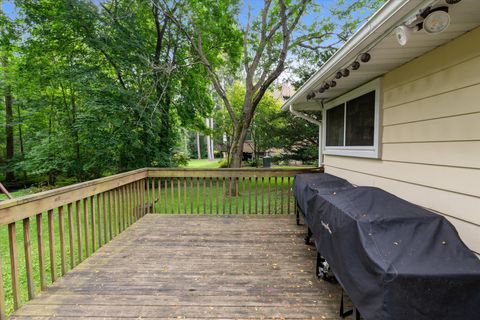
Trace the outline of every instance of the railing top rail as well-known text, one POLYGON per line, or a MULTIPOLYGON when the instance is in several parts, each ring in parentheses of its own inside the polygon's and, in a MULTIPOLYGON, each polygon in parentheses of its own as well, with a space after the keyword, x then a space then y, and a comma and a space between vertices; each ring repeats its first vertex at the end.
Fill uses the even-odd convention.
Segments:
POLYGON ((319 172, 323 172, 323 168, 283 168, 279 169, 273 168, 224 168, 220 169, 212 168, 199 169, 193 168, 148 168, 147 177, 205 177, 250 177, 254 178, 257 177, 287 177, 302 173, 319 172))
POLYGON ((102 192, 107 191, 144 178, 147 176, 147 169, 144 168, 110 176, 80 183, 16 198, 0 202, 0 225, 3 225, 18 221, 37 214, 41 212, 49 210, 102 192))

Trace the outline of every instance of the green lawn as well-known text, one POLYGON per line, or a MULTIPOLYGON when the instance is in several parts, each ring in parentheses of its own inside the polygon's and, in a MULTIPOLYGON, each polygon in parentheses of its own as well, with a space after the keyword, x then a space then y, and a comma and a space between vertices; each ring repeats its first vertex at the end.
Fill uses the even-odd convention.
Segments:
POLYGON ((220 159, 215 159, 214 161, 210 161, 207 159, 191 159, 186 167, 189 168, 219 168, 219 162, 222 160, 220 159))

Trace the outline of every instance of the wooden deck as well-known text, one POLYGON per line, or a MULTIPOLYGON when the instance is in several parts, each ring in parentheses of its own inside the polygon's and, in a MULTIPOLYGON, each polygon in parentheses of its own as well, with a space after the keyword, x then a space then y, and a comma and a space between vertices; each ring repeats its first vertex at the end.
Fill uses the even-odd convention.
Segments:
POLYGON ((314 277, 315 250, 303 244, 304 228, 296 226, 294 216, 203 216, 181 215, 149 215, 145 216, 62 278, 49 287, 47 291, 17 310, 11 319, 82 318, 118 319, 122 318, 199 319, 338 319, 339 286, 318 280, 314 277))

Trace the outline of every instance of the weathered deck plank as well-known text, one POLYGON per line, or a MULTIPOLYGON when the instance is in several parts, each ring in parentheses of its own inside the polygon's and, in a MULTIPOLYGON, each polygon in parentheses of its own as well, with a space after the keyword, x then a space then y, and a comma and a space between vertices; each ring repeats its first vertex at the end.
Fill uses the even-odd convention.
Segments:
POLYGON ((293 216, 203 216, 181 215, 150 215, 143 218, 55 283, 45 292, 21 308, 13 315, 11 319, 84 318, 122 319, 128 318, 187 319, 284 319, 338 319, 339 286, 315 279, 314 273, 315 251, 303 244, 303 228, 296 226, 293 216))

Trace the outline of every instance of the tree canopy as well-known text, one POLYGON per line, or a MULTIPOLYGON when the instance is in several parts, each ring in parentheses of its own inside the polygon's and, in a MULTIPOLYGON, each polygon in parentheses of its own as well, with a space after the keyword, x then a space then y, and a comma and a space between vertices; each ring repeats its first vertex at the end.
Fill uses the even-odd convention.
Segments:
POLYGON ((204 120, 219 112, 228 117, 222 120, 231 134, 231 150, 236 167, 248 131, 260 135, 259 125, 269 112, 261 111, 262 115, 255 115, 264 105, 273 106, 268 91, 286 69, 298 80, 304 78, 330 55, 353 31, 367 14, 382 2, 378 0, 347 1, 339 0, 334 8, 325 8, 319 0, 266 0, 247 5, 238 0, 101 0, 13 0, 18 13, 9 17, 0 11, 0 120, 3 128, 0 132, 0 168, 7 180, 29 180, 33 178, 52 183, 59 177, 83 180, 146 166, 174 166, 183 161, 187 142, 185 130, 208 132, 204 120))

